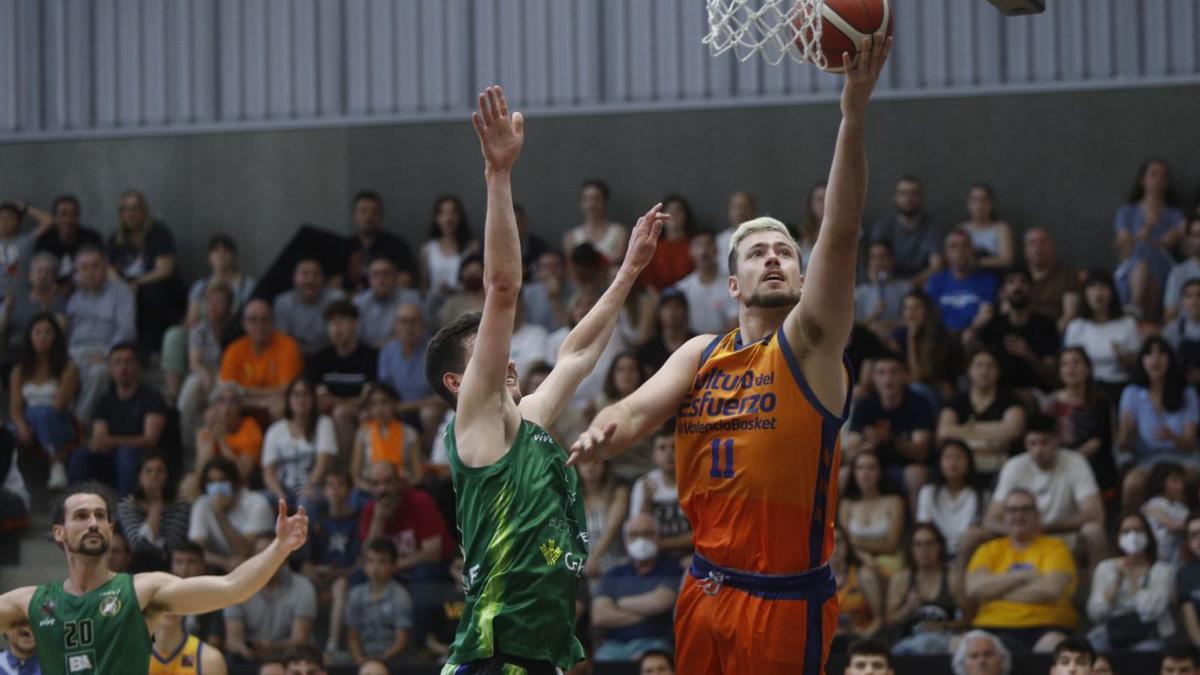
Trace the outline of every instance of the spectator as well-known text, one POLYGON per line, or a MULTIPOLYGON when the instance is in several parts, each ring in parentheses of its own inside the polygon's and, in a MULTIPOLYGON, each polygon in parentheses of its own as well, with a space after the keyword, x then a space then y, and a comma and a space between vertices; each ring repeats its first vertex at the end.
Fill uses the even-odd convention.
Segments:
POLYGON ((1185 236, 1183 240, 1183 248, 1188 258, 1176 264, 1171 268, 1166 281, 1163 301, 1164 311, 1164 317, 1168 322, 1178 316, 1181 296, 1185 286, 1190 281, 1200 279, 1200 214, 1194 214, 1185 227, 1185 236))
POLYGON ((1095 570, 1087 604, 1088 617, 1097 625, 1088 633, 1088 641, 1102 651, 1124 650, 1141 651, 1158 651, 1174 635, 1175 627, 1170 605, 1174 572, 1169 564, 1158 560, 1155 542, 1146 519, 1139 513, 1133 512, 1121 518, 1117 538, 1122 556, 1102 561, 1095 570))
POLYGON ((203 495, 194 500, 190 520, 188 538, 203 547, 206 562, 211 566, 228 572, 254 553, 254 541, 258 536, 269 534, 273 529, 275 516, 271 505, 262 494, 246 489, 234 462, 222 457, 213 457, 201 468, 203 495))
POLYGON ((429 615, 426 622, 425 646, 440 663, 445 663, 450 653, 450 648, 454 641, 465 604, 463 588, 463 569, 464 561, 462 555, 458 554, 448 564, 448 583, 439 584, 436 595, 429 606, 429 615))
MULTIPOLYGON (((171 574, 181 578, 187 578, 204 575, 208 572, 204 559, 204 549, 197 543, 189 540, 185 540, 171 551, 171 574)), ((223 614, 221 610, 199 615, 191 615, 184 617, 184 630, 189 634, 197 637, 206 643, 220 649, 223 645, 225 632, 223 614)))
POLYGON ((601 180, 590 179, 583 182, 580 189, 580 208, 584 223, 566 232, 563 241, 563 249, 568 255, 577 246, 585 242, 590 243, 599 251, 609 266, 619 266, 624 257, 628 242, 629 230, 625 226, 608 220, 607 210, 610 194, 609 186, 601 180))
POLYGON ((690 328, 694 334, 724 334, 737 322, 737 301, 729 294, 728 277, 720 276, 717 245, 713 233, 705 231, 697 231, 692 234, 689 244, 689 249, 694 271, 678 282, 674 287, 683 292, 688 304, 690 328))
POLYGON ((1187 517, 1183 536, 1184 545, 1180 556, 1182 565, 1177 572, 1174 587, 1174 604, 1178 609, 1187 640, 1193 646, 1200 645, 1200 513, 1193 512, 1187 517))
POLYGON ((384 346, 379 356, 378 381, 390 385, 400 396, 398 411, 402 420, 421 431, 423 448, 431 447, 434 435, 446 407, 430 388, 424 374, 424 364, 428 341, 422 309, 415 303, 405 303, 398 308, 394 320, 393 338, 384 346))
POLYGON ((1031 418, 1024 436, 1025 452, 1008 459, 1004 464, 996 484, 986 520, 986 526, 998 535, 1006 530, 1005 509, 1008 494, 1018 488, 1032 491, 1036 495, 1041 531, 1061 538, 1086 554, 1090 572, 1108 552, 1108 543, 1104 527, 1105 513, 1096 482, 1086 459, 1077 451, 1059 448, 1055 420, 1039 415, 1031 418))
POLYGON ((895 255, 897 277, 911 281, 914 287, 922 287, 932 274, 940 270, 943 265, 942 255, 938 249, 935 231, 931 217, 922 210, 922 183, 916 176, 908 175, 900 178, 896 186, 893 199, 896 212, 875 222, 870 231, 869 242, 888 241, 895 255))
POLYGON ((0 297, 16 293, 28 275, 27 267, 33 255, 35 240, 50 229, 53 224, 53 216, 48 212, 24 203, 4 202, 0 204, 0 297), (34 229, 29 232, 21 233, 22 218, 31 211, 37 221, 34 229))
POLYGON ((624 553, 619 537, 620 532, 617 524, 625 521, 629 511, 629 491, 626 485, 617 480, 608 461, 583 464, 579 466, 580 479, 588 530, 589 555, 585 571, 590 579, 596 579, 620 563, 624 553))
POLYGON ((387 666, 382 662, 377 660, 367 659, 359 667, 356 675, 390 675, 387 666))
POLYGON ((1051 318, 1038 314, 1031 309, 1032 297, 1031 293, 1032 283, 1027 271, 1022 268, 1015 268, 1004 274, 1000 291, 999 313, 976 331, 968 331, 975 342, 997 353, 1006 387, 1024 390, 1033 389, 1050 390, 1056 380, 1056 356, 1059 345, 1059 334, 1056 324, 1051 318))
POLYGON ((275 328, 271 307, 264 299, 250 300, 244 309, 242 321, 246 334, 229 345, 222 356, 220 376, 221 381, 236 383, 244 392, 244 403, 247 407, 263 410, 273 419, 281 418, 284 407, 284 391, 290 382, 303 372, 303 362, 300 348, 294 339, 275 328))
POLYGON ((479 243, 474 237, 469 227, 462 202, 456 195, 446 194, 435 199, 427 240, 420 250, 421 274, 421 288, 433 299, 444 298, 459 289, 459 271, 466 256, 479 253, 479 243))
POLYGON ((978 487, 973 455, 965 444, 959 440, 949 439, 941 444, 934 465, 935 471, 931 483, 922 487, 918 496, 916 518, 918 522, 931 523, 945 536, 947 555, 956 556, 958 565, 964 567, 976 545, 986 538, 982 525, 988 502, 988 493, 978 487))
POLYGON ((901 325, 890 335, 892 348, 903 356, 908 366, 908 371, 913 382, 936 403, 953 395, 955 381, 960 373, 962 361, 961 344, 950 333, 939 319, 929 297, 919 290, 914 290, 904 297, 901 325))
POLYGON ((689 233, 695 226, 691 207, 681 195, 671 194, 662 199, 662 210, 671 217, 665 222, 652 257, 639 279, 640 283, 659 292, 674 285, 693 271, 693 265, 689 252, 689 233))
POLYGON ((35 316, 25 332, 20 361, 10 374, 9 398, 10 412, 18 444, 29 447, 37 444, 52 461, 46 488, 53 490, 61 489, 67 486, 65 462, 77 435, 74 420, 70 408, 79 386, 79 372, 68 356, 65 335, 57 319, 51 314, 43 313, 35 316))
POLYGON ((273 657, 260 660, 258 675, 288 675, 285 665, 281 657, 273 657))
POLYGON ((309 644, 301 644, 290 651, 285 660, 287 668, 286 675, 327 675, 324 664, 324 656, 318 648, 309 644))
POLYGON ((625 547, 631 560, 606 572, 601 579, 592 604, 592 621, 594 626, 605 631, 605 638, 594 651, 595 661, 628 661, 638 658, 642 652, 651 649, 669 649, 672 636, 672 614, 680 582, 680 567, 677 559, 659 550, 660 534, 657 523, 652 516, 644 514, 631 516, 623 527, 625 547))
POLYGON ((642 655, 639 661, 639 675, 675 675, 674 664, 674 660, 672 656, 669 652, 662 650, 646 650, 642 655))
POLYGON ((132 561, 131 552, 127 538, 121 530, 118 528, 114 530, 107 556, 107 565, 110 571, 120 574, 129 572, 132 561))
POLYGON ((758 208, 756 198, 750 193, 746 191, 737 191, 730 196, 727 206, 728 227, 717 234, 715 240, 717 252, 717 260, 720 270, 718 276, 727 283, 729 275, 728 257, 731 252, 731 239, 738 226, 742 223, 755 218, 758 214, 758 208))
POLYGON ((1181 552, 1186 524, 1189 513, 1186 495, 1186 473, 1180 465, 1170 462, 1162 462, 1153 467, 1148 480, 1146 492, 1149 498, 1140 510, 1148 521, 1157 549, 1157 559, 1176 569, 1181 565, 1181 552))
MULTIPOLYGON (((556 421, 547 431, 564 447, 568 447, 587 427, 586 411, 576 406, 565 406, 562 412, 556 421)), ((527 396, 535 392, 553 368, 542 360, 532 365, 528 371, 523 375, 521 390, 523 396, 527 396)), ((631 452, 643 452, 636 443, 615 459, 619 460, 631 452)), ((631 465, 617 468, 618 475, 622 475, 627 471, 632 470, 639 462, 635 462, 631 465)), ((444 451, 441 457, 445 457, 444 451)))
POLYGON ((1079 347, 1067 347, 1060 351, 1058 371, 1062 387, 1054 392, 1043 403, 1043 413, 1056 418, 1058 437, 1062 446, 1076 451, 1087 458, 1104 500, 1111 503, 1117 495, 1119 480, 1113 456, 1113 427, 1111 402, 1093 380, 1091 362, 1086 351, 1079 347))
POLYGON ((173 614, 159 614, 150 636, 152 644, 152 658, 149 672, 158 675, 162 673, 175 673, 192 671, 212 675, 223 675, 227 674, 225 658, 219 649, 207 644, 188 634, 184 629, 185 617, 173 614))
POLYGON ((378 350, 359 341, 359 311, 352 302, 342 300, 330 304, 324 313, 330 344, 307 358, 307 379, 315 385, 316 398, 321 413, 332 418, 336 433, 337 449, 343 456, 349 453, 358 424, 359 411, 365 402, 368 383, 374 379, 378 370, 378 350))
POLYGON ((1088 640, 1075 637, 1069 637, 1058 644, 1053 651, 1050 675, 1088 675, 1092 673, 1092 665, 1096 659, 1096 655, 1092 645, 1088 640))
POLYGON ((68 295, 73 288, 76 257, 81 248, 85 247, 103 248, 104 242, 99 232, 80 223, 81 209, 79 200, 72 194, 64 194, 55 198, 52 204, 52 210, 54 227, 41 235, 35 242, 35 251, 48 253, 54 256, 59 263, 55 273, 60 292, 68 295))
POLYGON ((324 499, 315 511, 311 531, 310 557, 303 566, 304 575, 315 582, 321 605, 331 604, 329 635, 326 651, 337 652, 345 611, 347 592, 347 580, 358 562, 360 545, 358 530, 360 512, 350 500, 350 476, 336 470, 326 474, 324 481, 324 499))
POLYGON ((147 200, 141 192, 130 190, 120 196, 118 227, 109 239, 107 245, 110 267, 116 278, 125 282, 136 296, 137 308, 137 328, 139 344, 144 354, 150 354, 160 349, 165 330, 182 319, 186 291, 177 273, 176 246, 174 238, 167 226, 152 216, 147 200))
POLYGON ((353 301, 359 312, 359 338, 373 349, 380 349, 391 336, 393 319, 399 307, 407 303, 419 304, 421 300, 418 291, 408 288, 403 288, 398 285, 398 274, 394 263, 389 258, 379 258, 370 262, 368 269, 369 288, 356 296, 353 301))
POLYGON ((380 258, 390 259, 397 266, 400 287, 413 288, 417 285, 418 269, 409 246, 402 237, 383 230, 383 201, 379 194, 371 190, 364 189, 355 194, 352 203, 352 225, 354 232, 348 243, 346 270, 341 286, 351 292, 366 289, 367 283, 364 273, 367 262, 380 258))
POLYGON ((1200 278, 1188 280, 1183 286, 1181 307, 1182 311, 1165 326, 1162 335, 1179 358, 1180 365, 1184 371, 1185 380, 1192 386, 1200 385, 1200 278))
POLYGON ((1113 245, 1121 261, 1114 275, 1121 302, 1140 311, 1142 318, 1151 321, 1159 321, 1164 284, 1174 260, 1170 252, 1182 239, 1185 216, 1178 207, 1170 181, 1169 168, 1164 160, 1150 159, 1143 163, 1126 203, 1118 208, 1115 216, 1113 245))
POLYGON ((229 344, 234 323, 233 316, 235 299, 229 287, 219 283, 213 283, 205 288, 203 300, 206 307, 203 318, 188 330, 188 356, 189 372, 178 392, 178 405, 182 435, 187 444, 191 444, 200 425, 205 405, 218 381, 223 349, 229 344))
POLYGON ((95 406, 90 445, 75 450, 69 460, 68 475, 72 485, 90 479, 99 479, 116 485, 120 498, 128 494, 136 487, 138 466, 144 453, 159 449, 166 422, 167 407, 160 393, 153 387, 139 383, 140 367, 136 349, 132 344, 116 345, 110 352, 108 363, 113 385, 95 406))
POLYGON ((433 500, 423 489, 409 487, 401 481, 393 465, 386 462, 378 462, 371 465, 372 484, 374 489, 374 500, 365 507, 360 520, 359 529, 359 541, 369 541, 381 537, 389 538, 396 546, 398 553, 396 572, 407 573, 414 582, 440 578, 444 570, 444 563, 451 557, 455 544, 445 523, 433 500))
POLYGON ((1170 644, 1162 651, 1163 657, 1160 669, 1160 675, 1193 675, 1196 668, 1195 650, 1189 644, 1170 644))
POLYGON ((1136 319, 1123 314, 1111 278, 1102 270, 1092 270, 1084 285, 1084 297, 1079 309, 1079 316, 1068 323, 1063 340, 1063 347, 1079 346, 1086 351, 1094 367, 1094 377, 1111 400, 1118 400, 1124 385, 1128 382, 1130 371, 1136 364, 1136 354, 1141 342, 1136 319))
POLYGON ((862 564, 850 540, 840 525, 835 525, 833 549, 828 562, 837 582, 837 595, 839 611, 838 627, 834 637, 833 652, 842 651, 847 643, 862 638, 874 637, 882 629, 885 606, 880 579, 871 567, 862 564))
POLYGON ((522 285, 522 298, 527 314, 527 321, 543 327, 548 331, 554 331, 567 323, 569 319, 568 299, 574 295, 574 289, 566 273, 566 259, 562 251, 555 249, 548 249, 538 257, 533 275, 534 282, 522 285))
POLYGON ((838 507, 838 523, 844 530, 862 562, 879 570, 885 577, 889 577, 902 566, 902 539, 906 522, 906 508, 903 498, 893 493, 890 483, 883 474, 879 458, 871 452, 861 452, 851 461, 851 476, 838 507))
POLYGON ((1059 263, 1052 237, 1044 227, 1033 227, 1026 231, 1024 238, 1024 261, 1031 280, 1031 308, 1036 312, 1054 319, 1061 333, 1069 321, 1075 317, 1079 310, 1079 270, 1059 263))
POLYGON ((886 239, 870 243, 867 253, 867 273, 866 280, 855 287, 855 320, 882 337, 890 335, 902 319, 904 299, 912 288, 909 282, 895 277, 895 262, 891 245, 886 239))
POLYGON ((264 484, 269 492, 293 505, 304 506, 308 512, 315 512, 324 478, 338 452, 333 421, 319 411, 316 392, 311 381, 303 377, 293 380, 287 389, 285 417, 269 426, 264 439, 262 461, 264 484))
POLYGON ((811 187, 806 201, 806 210, 805 219, 801 226, 800 232, 796 242, 801 256, 801 270, 806 269, 807 262, 810 258, 821 228, 824 216, 827 185, 826 181, 820 181, 811 187))
POLYGON ((597 248, 590 243, 584 242, 575 247, 570 253, 569 258, 570 283, 574 288, 575 292, 569 297, 574 298, 581 292, 586 292, 599 297, 607 287, 608 283, 609 264, 597 248))
POLYGON ((176 497, 176 483, 170 479, 166 458, 157 453, 144 456, 138 471, 137 487, 118 504, 117 515, 122 530, 128 541, 132 557, 131 568, 136 572, 169 570, 171 561, 170 553, 187 541, 191 504, 176 497))
POLYGON ((549 335, 546 329, 540 325, 528 322, 526 313, 527 309, 523 300, 518 296, 514 318, 514 328, 510 341, 510 359, 515 363, 517 374, 522 374, 536 362, 543 360, 546 353, 546 342, 549 335))
POLYGON ((656 329, 650 340, 638 347, 637 352, 638 362, 647 374, 652 374, 658 370, 672 353, 694 336, 690 329, 689 310, 686 297, 681 291, 672 288, 664 291, 659 297, 656 315, 656 329))
POLYGON ((1011 653, 1001 640, 984 630, 971 630, 966 633, 959 642, 952 659, 952 669, 955 675, 1010 675, 1012 666, 1011 653))
POLYGON ((536 263, 544 253, 551 250, 558 251, 550 246, 544 239, 530 230, 526 212, 522 205, 515 203, 513 207, 517 227, 522 259, 522 266, 526 280, 535 273, 536 263))
POLYGON ((969 219, 957 225, 969 235, 978 264, 981 269, 1001 272, 1010 268, 1015 261, 1015 256, 1012 229, 1008 223, 997 218, 995 207, 995 196, 991 186, 979 182, 969 188, 966 205, 969 219))
MULTIPOLYGON (((310 581, 302 575, 294 573, 287 564, 281 566, 265 587, 243 603, 224 608, 227 651, 247 661, 276 658, 310 642, 312 629, 317 613, 315 589, 310 581)), ((271 535, 262 535, 255 538, 253 553, 260 553, 272 543, 271 535)), ((289 673, 295 659, 288 657, 289 673)))
POLYGON ((314 354, 329 343, 324 320, 324 314, 329 305, 346 297, 339 289, 327 286, 322 263, 314 258, 302 258, 295 265, 293 277, 293 288, 276 297, 273 304, 276 326, 296 341, 304 355, 314 354))
POLYGON ((908 496, 916 496, 928 478, 927 464, 929 460, 935 421, 933 408, 928 398, 907 387, 904 364, 898 356, 887 352, 871 361, 871 392, 854 404, 843 447, 845 458, 850 461, 861 452, 870 452, 876 455, 889 481, 895 485, 901 485, 908 496))
POLYGON ((0 345, 7 345, 7 353, 0 358, 0 368, 15 364, 21 357, 25 334, 34 316, 44 313, 51 313, 61 324, 65 324, 66 300, 57 292, 54 280, 54 271, 58 263, 49 253, 40 252, 35 254, 30 265, 29 286, 18 293, 7 297, 0 297, 0 345))
POLYGON ((413 604, 408 592, 392 578, 397 558, 396 546, 388 539, 380 538, 368 542, 364 556, 364 568, 368 581, 351 589, 347 602, 345 622, 348 628, 348 642, 350 655, 358 665, 369 658, 387 662, 393 661, 405 652, 413 625, 413 604))
POLYGON ((1125 453, 1131 453, 1135 465, 1126 472, 1123 484, 1124 503, 1132 507, 1140 503, 1150 467, 1159 461, 1168 460, 1179 462, 1194 476, 1200 468, 1200 464, 1193 455, 1196 448, 1197 426, 1200 421, 1200 399, 1194 389, 1185 385, 1183 375, 1168 344, 1159 335, 1146 339, 1139 353, 1133 382, 1122 391, 1119 406, 1118 448, 1125 453))
POLYGON ((395 413, 398 397, 394 389, 385 384, 374 384, 370 389, 368 397, 368 416, 358 428, 351 456, 350 473, 354 482, 353 504, 357 507, 365 505, 371 492, 369 467, 378 462, 386 462, 394 466, 402 481, 411 486, 420 485, 423 481, 424 464, 419 435, 416 430, 395 417, 395 413))
MULTIPOLYGON (((627 341, 622 337, 619 320, 618 329, 614 331, 590 374, 588 374, 576 389, 573 401, 576 405, 584 406, 602 391, 605 378, 617 356, 629 349, 627 341)), ((561 346, 572 329, 585 317, 600 297, 586 290, 579 290, 571 304, 571 319, 570 323, 551 334, 546 341, 546 357, 551 366, 555 364, 561 346)))
POLYGON ((1091 673, 1093 675, 1120 675, 1113 666, 1109 658, 1105 655, 1097 655, 1093 662, 1091 673))
POLYGON ((1070 600, 1077 578, 1075 563, 1067 546, 1059 539, 1041 534, 1040 517, 1035 495, 1025 488, 1016 488, 1008 492, 1004 502, 1004 519, 1007 536, 990 541, 977 548, 967 569, 966 589, 968 597, 980 604, 973 625, 996 634, 1012 649, 1022 652, 1048 653, 1075 628, 1078 618, 1070 600))
POLYGON ((661 539, 659 543, 662 550, 673 555, 689 556, 693 550, 692 527, 680 505, 676 477, 674 425, 669 423, 653 435, 652 456, 655 468, 638 479, 633 485, 630 496, 629 516, 649 515, 655 519, 661 539))
POLYGON ((85 422, 90 421, 96 402, 108 387, 107 355, 114 346, 134 341, 137 335, 134 297, 125 284, 108 280, 105 256, 98 248, 82 247, 77 255, 77 287, 66 307, 69 353, 79 369, 81 379, 80 394, 76 404, 76 411, 85 422))
POLYGON ((945 539, 935 526, 929 523, 918 523, 911 532, 907 549, 907 564, 888 581, 887 625, 900 639, 893 650, 897 655, 946 654, 957 632, 968 625, 968 613, 961 608, 967 607, 963 584, 962 567, 949 564, 945 539))
POLYGON ((925 288, 932 302, 939 307, 942 320, 949 330, 959 333, 980 327, 994 316, 997 285, 995 276, 990 272, 977 269, 969 235, 960 229, 949 231, 944 240, 946 268, 931 275, 925 288))
MULTIPOLYGON (((654 336, 656 325, 659 294, 650 288, 635 285, 627 297, 619 317, 616 332, 624 344, 636 349, 648 343, 654 336)), ((594 296, 587 294, 588 302, 594 302, 591 297, 600 298, 603 294, 602 288, 594 296)))
POLYGON ((938 439, 955 438, 963 440, 973 452, 977 468, 985 476, 991 476, 998 472, 1014 447, 1019 445, 1024 430, 1026 413, 1019 400, 999 385, 999 363, 995 354, 986 350, 978 350, 969 359, 967 372, 968 390, 958 394, 945 403, 940 412, 937 433, 938 439))
POLYGON ((458 285, 452 293, 448 294, 438 310, 437 319, 438 326, 442 325, 455 318, 464 314, 482 310, 485 295, 483 273, 483 257, 476 252, 465 256, 458 272, 458 285))
MULTIPOLYGON (((195 443, 197 450, 194 466, 198 468, 205 466, 211 457, 223 457, 229 459, 236 465, 240 480, 247 483, 253 480, 260 464, 263 440, 263 432, 257 420, 252 416, 243 414, 243 392, 236 383, 226 382, 218 385, 212 394, 203 426, 197 431, 195 443)), ((194 480, 189 491, 198 488, 200 480, 194 480)))
POLYGON ((0 652, 0 671, 17 675, 42 675, 37 652, 35 639, 30 626, 25 625, 5 632, 4 634, 8 644, 8 649, 0 652))

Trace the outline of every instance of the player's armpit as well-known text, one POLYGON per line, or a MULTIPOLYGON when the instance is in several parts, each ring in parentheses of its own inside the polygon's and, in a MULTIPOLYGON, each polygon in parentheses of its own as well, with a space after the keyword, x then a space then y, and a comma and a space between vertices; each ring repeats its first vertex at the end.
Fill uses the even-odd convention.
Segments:
POLYGON ((31 586, 16 589, 0 596, 0 632, 4 632, 20 626, 28 624, 28 605, 36 588, 31 586))

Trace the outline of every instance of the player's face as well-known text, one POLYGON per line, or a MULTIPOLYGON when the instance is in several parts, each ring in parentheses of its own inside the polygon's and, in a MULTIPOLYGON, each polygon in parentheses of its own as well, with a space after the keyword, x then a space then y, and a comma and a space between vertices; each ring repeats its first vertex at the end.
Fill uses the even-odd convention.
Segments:
POLYGON ((884 675, 892 671, 888 664, 887 658, 883 655, 867 655, 857 654, 851 657, 850 661, 845 670, 846 675, 884 675))
POLYGON ((66 545, 68 551, 73 554, 89 556, 101 556, 108 552, 112 536, 112 528, 106 503, 99 495, 84 493, 69 496, 65 504, 64 513, 64 525, 54 524, 53 529, 54 538, 58 543, 66 545))
POLYGON ((967 648, 965 664, 965 675, 1000 675, 1003 664, 1001 654, 991 640, 983 638, 974 638, 967 648))
POLYGON ((182 578, 188 578, 198 576, 204 573, 205 569, 204 561, 202 557, 191 552, 185 551, 178 551, 172 554, 171 567, 171 573, 182 578))
POLYGON ((803 279, 800 269, 800 257, 795 245, 789 236, 777 231, 761 231, 749 235, 739 243, 735 295, 745 306, 766 308, 794 306, 799 300, 803 279))
POLYGON ((640 675, 675 675, 668 660, 663 655, 652 655, 643 659, 640 668, 640 675))

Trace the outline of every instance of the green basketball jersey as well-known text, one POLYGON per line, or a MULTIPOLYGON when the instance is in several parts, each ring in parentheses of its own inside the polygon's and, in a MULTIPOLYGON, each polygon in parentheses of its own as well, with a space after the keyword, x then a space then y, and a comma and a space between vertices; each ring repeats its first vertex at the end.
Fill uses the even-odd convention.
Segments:
POLYGON ((457 524, 464 554, 465 604, 449 662, 461 664, 502 654, 552 663, 566 671, 585 656, 581 644, 574 635, 577 588, 587 559, 587 527, 577 471, 565 465, 568 454, 544 429, 524 419, 509 451, 493 466, 467 468, 459 459, 452 420, 446 431, 444 441, 450 462, 457 507, 457 524))
POLYGON ((36 641, 42 675, 98 675, 146 673, 150 667, 151 639, 134 589, 133 578, 130 574, 118 574, 106 583, 82 596, 76 596, 66 592, 61 581, 39 586, 33 594, 28 609, 30 625, 36 641))

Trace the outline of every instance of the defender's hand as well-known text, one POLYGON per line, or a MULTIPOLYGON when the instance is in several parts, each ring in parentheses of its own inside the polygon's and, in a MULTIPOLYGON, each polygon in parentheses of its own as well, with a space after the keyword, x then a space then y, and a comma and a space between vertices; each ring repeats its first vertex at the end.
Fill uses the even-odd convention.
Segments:
POLYGON ((585 463, 604 459, 603 451, 609 444, 617 428, 616 423, 610 423, 602 428, 590 427, 582 433, 569 450, 569 457, 566 463, 569 466, 581 462, 585 463))
POLYGON ((843 53, 843 62, 849 64, 845 71, 846 78, 841 100, 842 115, 858 115, 863 112, 874 88, 890 51, 893 41, 891 37, 885 37, 881 34, 875 34, 862 40, 855 58, 851 60, 848 53, 843 53))
POLYGON ((479 111, 472 113, 472 122, 479 138, 488 171, 510 171, 520 153, 524 138, 523 115, 518 112, 509 114, 507 99, 499 86, 487 87, 478 97, 479 111))

